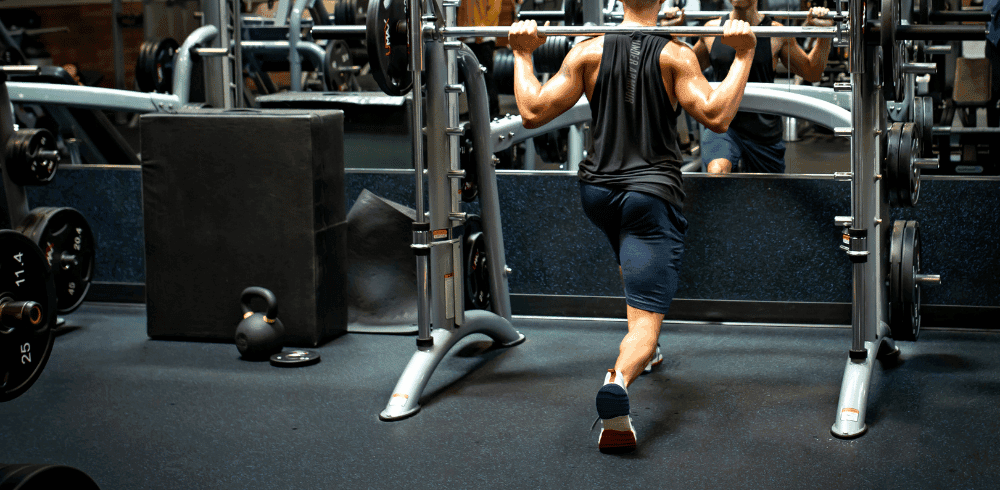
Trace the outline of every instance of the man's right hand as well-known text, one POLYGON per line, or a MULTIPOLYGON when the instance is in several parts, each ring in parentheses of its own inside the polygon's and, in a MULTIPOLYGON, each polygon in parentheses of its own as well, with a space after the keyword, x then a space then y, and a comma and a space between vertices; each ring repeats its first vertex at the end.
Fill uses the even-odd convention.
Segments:
POLYGON ((745 21, 728 19, 723 26, 724 31, 721 40, 722 43, 735 49, 738 54, 750 51, 751 57, 756 44, 756 38, 750 28, 750 24, 745 21))
MULTIPOLYGON (((517 21, 511 25, 508 36, 508 42, 512 50, 516 52, 521 51, 531 53, 545 42, 546 35, 538 33, 538 27, 536 21, 532 20, 517 21)), ((546 26, 550 25, 548 21, 544 25, 546 26)))

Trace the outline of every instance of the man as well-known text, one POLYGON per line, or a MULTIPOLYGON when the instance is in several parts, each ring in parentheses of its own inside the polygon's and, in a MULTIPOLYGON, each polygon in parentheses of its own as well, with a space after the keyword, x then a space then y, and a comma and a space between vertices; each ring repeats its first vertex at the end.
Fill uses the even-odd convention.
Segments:
MULTIPOLYGON (((706 163, 708 173, 730 173, 735 165, 742 163, 741 170, 745 172, 774 173, 785 173, 784 155, 785 147, 782 138, 782 126, 780 116, 768 114, 739 112, 728 130, 720 134, 707 129, 702 131, 701 149, 702 161, 706 163)), ((794 38, 768 38, 757 44, 752 68, 749 77, 750 82, 774 83, 774 70, 779 61, 793 73, 810 82, 816 82, 821 78, 828 59, 831 42, 829 38, 818 38, 808 55, 794 38)), ((733 55, 733 49, 715 42, 713 37, 703 37, 693 46, 703 70, 712 66, 715 82, 724 79, 733 55)), ((708 21, 707 26, 719 26, 728 19, 737 19, 748 22, 752 26, 781 26, 782 24, 757 12, 758 0, 732 0, 733 11, 725 17, 708 21)), ((827 8, 815 7, 810 9, 804 25, 809 26, 832 26, 832 20, 819 18, 829 13, 827 8)))
MULTIPOLYGON (((578 173, 584 212, 606 235, 620 265, 627 303, 628 333, 621 342, 619 356, 597 394, 597 409, 603 424, 598 446, 602 452, 628 452, 636 447, 635 433, 630 420, 627 388, 647 366, 663 360, 656 351, 661 322, 677 289, 677 279, 687 223, 680 211, 684 197, 680 168, 682 162, 675 125, 681 107, 705 126, 724 133, 735 114, 743 95, 756 41, 746 21, 734 20, 725 23, 721 43, 734 47, 736 54, 728 75, 714 90, 705 79, 693 50, 684 43, 664 37, 641 34, 600 36, 577 43, 566 56, 559 71, 543 86, 534 74, 531 52, 544 42, 534 21, 520 21, 511 27, 509 40, 514 54, 515 97, 525 128, 540 127, 572 107, 585 93, 591 103, 593 144, 578 173)), ((625 0, 623 26, 655 26, 662 0, 625 0)))

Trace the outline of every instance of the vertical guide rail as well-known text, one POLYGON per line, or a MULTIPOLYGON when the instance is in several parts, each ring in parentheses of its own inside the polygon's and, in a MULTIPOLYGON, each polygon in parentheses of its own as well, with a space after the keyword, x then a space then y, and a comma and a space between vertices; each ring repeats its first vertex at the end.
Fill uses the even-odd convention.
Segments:
POLYGON ((852 291, 852 343, 845 369, 835 420, 830 432, 836 437, 851 438, 861 436, 868 430, 865 422, 867 403, 876 357, 885 343, 890 350, 895 350, 892 341, 887 338, 888 326, 883 320, 885 313, 884 289, 881 264, 886 260, 882 248, 885 238, 880 229, 888 215, 883 200, 886 191, 878 174, 882 160, 880 140, 885 130, 885 102, 880 85, 881 56, 879 47, 865 45, 865 3, 861 0, 853 0, 849 7, 851 27, 850 66, 852 87, 851 192, 851 225, 848 231, 849 239, 848 255, 853 264, 852 291))
POLYGON ((408 28, 409 46, 413 47, 410 51, 410 66, 413 80, 411 123, 412 151, 415 173, 415 205, 417 220, 413 226, 414 243, 413 247, 416 253, 417 269, 418 334, 417 345, 423 347, 433 345, 429 318, 430 302, 429 279, 429 234, 430 228, 425 216, 423 178, 424 170, 423 147, 423 129, 422 114, 423 106, 422 91, 423 49, 421 30, 421 0, 408 0, 409 13, 408 28))
MULTIPOLYGON (((851 252, 858 253, 867 252, 867 210, 868 190, 869 166, 866 157, 866 141, 872 135, 865 104, 867 101, 866 92, 871 92, 872 77, 865 71, 865 43, 863 35, 864 23, 864 0, 853 0, 849 6, 851 27, 850 60, 850 69, 852 85, 852 119, 851 162, 852 178, 851 204, 853 221, 851 229, 851 252)), ((864 289, 865 263, 859 259, 854 262, 853 271, 852 300, 852 356, 864 356, 866 298, 864 289)), ((862 255, 853 257, 866 258, 862 255)))

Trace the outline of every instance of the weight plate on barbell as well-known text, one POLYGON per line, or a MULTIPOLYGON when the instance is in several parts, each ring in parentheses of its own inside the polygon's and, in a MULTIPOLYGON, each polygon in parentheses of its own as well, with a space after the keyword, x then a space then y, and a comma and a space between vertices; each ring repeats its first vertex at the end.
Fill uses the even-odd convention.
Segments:
POLYGON ((0 230, 0 302, 5 303, 30 301, 38 304, 39 316, 26 321, 8 314, 0 315, 0 402, 8 401, 24 393, 37 379, 47 362, 53 343, 52 331, 56 317, 55 305, 57 301, 53 274, 37 244, 23 235, 12 230, 0 230))
POLYGON ((412 87, 412 73, 408 70, 409 59, 408 18, 408 2, 383 0, 369 2, 366 26, 366 38, 372 75, 379 86, 387 95, 400 96, 405 95, 412 87))
POLYGON ((464 255, 465 291, 466 309, 490 309, 491 293, 485 236, 481 219, 478 215, 469 215, 465 223, 463 232, 464 240, 464 255))
POLYGON ((85 217, 78 211, 72 208, 39 207, 32 210, 17 229, 36 243, 42 250, 49 264, 53 269, 58 299, 57 308, 58 312, 64 314, 74 311, 83 301, 89 289, 93 276, 95 261, 95 248, 93 234, 85 217))
POLYGON ((20 129, 15 132, 7 142, 6 153, 6 167, 12 182, 22 186, 47 184, 54 178, 60 159, 54 136, 46 129, 42 128, 20 129))
POLYGON ((135 74, 136 82, 140 91, 145 92, 171 93, 174 68, 174 58, 179 45, 175 39, 165 38, 157 42, 151 41, 144 42, 140 49, 140 54, 136 65, 135 74))

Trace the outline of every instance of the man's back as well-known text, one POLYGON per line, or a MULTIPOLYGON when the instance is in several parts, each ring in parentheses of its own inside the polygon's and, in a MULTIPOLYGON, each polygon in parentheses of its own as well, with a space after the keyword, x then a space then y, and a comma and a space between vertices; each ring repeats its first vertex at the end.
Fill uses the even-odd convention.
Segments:
POLYGON ((592 115, 593 146, 589 149, 587 158, 580 165, 579 177, 583 182, 610 186, 653 194, 680 208, 683 199, 680 168, 682 160, 677 142, 676 119, 678 112, 669 98, 662 78, 661 61, 668 39, 636 32, 630 35, 608 35, 603 37, 601 61, 594 77, 587 77, 592 115))

